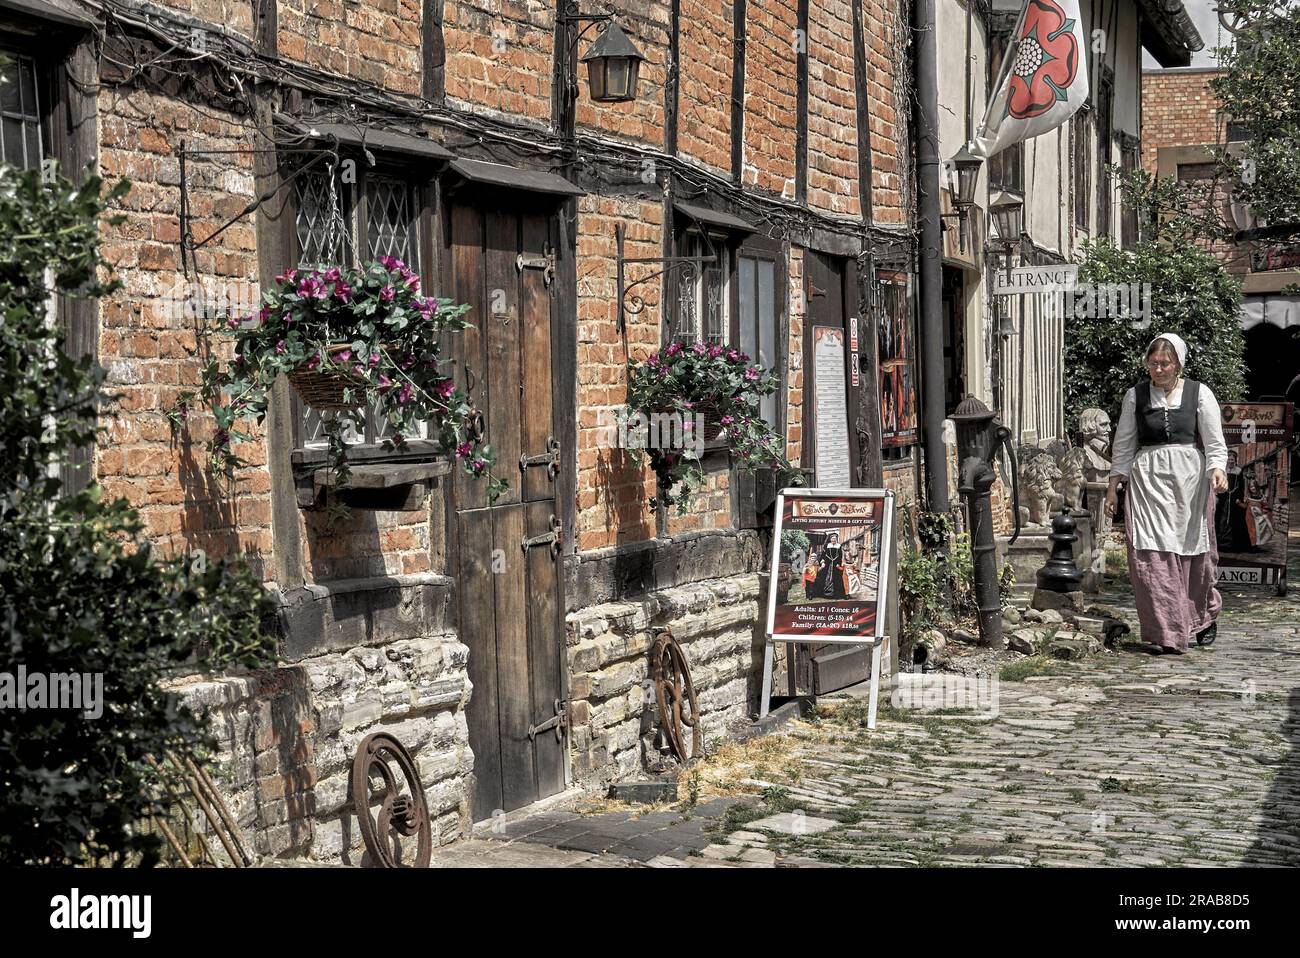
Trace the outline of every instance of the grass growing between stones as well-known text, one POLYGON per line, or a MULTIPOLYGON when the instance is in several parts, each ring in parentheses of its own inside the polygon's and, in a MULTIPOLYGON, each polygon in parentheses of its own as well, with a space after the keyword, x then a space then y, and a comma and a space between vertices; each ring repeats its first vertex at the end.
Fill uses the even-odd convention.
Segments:
POLYGON ((1032 676, 1047 676, 1063 674, 1064 670, 1058 660, 1042 655, 1034 655, 1013 663, 1003 666, 999 672, 999 681, 1010 682, 1021 682, 1032 676))

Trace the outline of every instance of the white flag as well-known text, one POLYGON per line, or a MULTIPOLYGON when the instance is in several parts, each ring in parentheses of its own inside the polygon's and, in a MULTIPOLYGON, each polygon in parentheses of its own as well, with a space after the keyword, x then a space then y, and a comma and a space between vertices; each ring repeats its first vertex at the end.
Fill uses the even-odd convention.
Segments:
POLYGON ((1073 115, 1088 98, 1086 47, 1078 0, 1027 0, 1007 51, 996 86, 972 145, 972 151, 980 156, 989 157, 1012 145, 1057 128, 1073 115))

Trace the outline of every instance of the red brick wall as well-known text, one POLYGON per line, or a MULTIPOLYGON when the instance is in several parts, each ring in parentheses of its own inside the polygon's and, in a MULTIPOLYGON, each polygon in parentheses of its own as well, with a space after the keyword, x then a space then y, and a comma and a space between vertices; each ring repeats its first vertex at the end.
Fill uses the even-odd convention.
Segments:
MULTIPOLYGON (((255 563, 265 563, 271 555, 269 484, 262 442, 237 443, 234 451, 250 465, 236 473, 233 489, 223 490, 206 472, 206 442, 212 431, 211 417, 197 412, 189 418, 187 435, 174 436, 168 416, 183 392, 197 390, 207 349, 228 359, 230 342, 201 333, 208 324, 187 314, 179 258, 179 161, 174 150, 184 138, 192 149, 229 149, 254 145, 241 121, 206 106, 201 113, 175 100, 131 87, 100 89, 100 171, 111 181, 128 177, 134 186, 119 206, 126 222, 105 228, 103 251, 124 287, 100 303, 99 363, 107 369, 106 388, 118 397, 104 417, 105 440, 97 446, 96 473, 108 496, 123 496, 139 509, 147 532, 164 555, 202 549, 215 556, 245 551, 255 563)), ((194 237, 199 241, 241 211, 254 194, 251 155, 227 154, 191 164, 188 172, 194 237)), ((253 223, 244 220, 227 229, 217 241, 196 252, 197 282, 212 301, 233 292, 246 297, 256 295, 257 265, 253 223)))
POLYGON ((731 100, 733 33, 731 3, 720 0, 692 0, 683 4, 680 22, 680 82, 678 129, 678 151, 681 156, 718 171, 728 171, 731 160, 731 100))
MULTIPOLYGON (((580 551, 651 538, 655 533, 654 517, 643 503, 656 493, 653 474, 636 466, 627 452, 615 447, 615 410, 625 405, 627 350, 642 360, 659 349, 659 282, 637 287, 646 302, 643 312, 627 317, 627 349, 619 332, 615 289, 617 268, 614 228, 619 223, 627 227, 625 256, 661 256, 663 204, 648 200, 607 198, 588 195, 579 200, 578 243, 578 305, 577 350, 578 464, 577 538, 580 551)), ((629 283, 645 273, 628 272, 629 283)))
POLYGON ((544 124, 550 119, 551 109, 554 21, 554 5, 490 0, 452 0, 444 4, 445 86, 448 101, 498 112, 544 124))
POLYGON ((793 198, 796 167, 797 58, 796 35, 798 23, 796 4, 787 0, 750 0, 746 8, 746 65, 743 168, 743 185, 793 198))
MULTIPOLYGON (((863 0, 864 37, 867 61, 869 119, 872 161, 872 196, 874 221, 881 226, 905 225, 909 220, 904 209, 904 171, 899 159, 909 155, 906 140, 906 117, 898 118, 898 97, 904 88, 909 34, 907 26, 901 22, 898 0, 863 0)), ((904 100, 901 109, 908 109, 904 100)))
POLYGON ((1217 71, 1192 72, 1174 71, 1144 71, 1142 75, 1142 107, 1141 158, 1144 169, 1153 174, 1157 171, 1157 152, 1161 147, 1208 145, 1220 142, 1226 121, 1218 99, 1209 89, 1209 81, 1217 75, 1217 71))
MULTIPOLYGON (((278 7, 279 51, 283 58, 376 86, 408 94, 419 94, 421 87, 421 0, 368 0, 364 3, 351 3, 346 0, 280 0, 278 7)), ((211 18, 214 12, 208 9, 202 14, 211 18)))
POLYGON ((857 139, 852 7, 849 0, 823 0, 810 4, 808 36, 809 67, 808 202, 811 207, 841 216, 860 216, 861 208, 858 186, 857 139))

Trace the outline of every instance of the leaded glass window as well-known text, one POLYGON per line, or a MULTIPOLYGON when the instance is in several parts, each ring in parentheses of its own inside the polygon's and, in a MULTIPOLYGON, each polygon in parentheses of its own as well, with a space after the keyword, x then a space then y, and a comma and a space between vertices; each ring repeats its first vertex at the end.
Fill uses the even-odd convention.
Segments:
POLYGON ((0 155, 7 164, 24 169, 36 169, 40 167, 44 152, 41 109, 39 100, 36 62, 30 57, 5 53, 8 63, 0 67, 0 155))
POLYGON ((354 246, 352 236, 349 187, 325 171, 311 170, 298 176, 296 181, 297 193, 296 229, 299 248, 299 264, 306 266, 332 266, 351 262, 354 246))
POLYGON ((392 176, 368 176, 367 181, 367 239, 369 258, 376 259, 385 255, 395 257, 408 264, 414 262, 416 253, 414 203, 413 189, 408 181, 392 176))

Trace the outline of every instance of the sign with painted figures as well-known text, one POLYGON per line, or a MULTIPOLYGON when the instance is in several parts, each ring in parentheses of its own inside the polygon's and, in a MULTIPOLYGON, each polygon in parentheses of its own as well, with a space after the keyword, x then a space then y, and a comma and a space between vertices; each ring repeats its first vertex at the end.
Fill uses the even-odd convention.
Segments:
POLYGON ((882 583, 887 581, 888 562, 892 561, 893 495, 886 490, 829 490, 792 488, 782 491, 777 500, 767 627, 767 632, 777 640, 862 643, 882 636, 882 583))
POLYGON ((1279 590, 1285 585, 1289 515, 1288 490, 1290 475, 1288 448, 1292 436, 1293 404, 1282 402, 1263 403, 1221 403, 1223 430, 1228 449, 1228 492, 1217 497, 1215 516, 1219 582, 1278 586, 1279 590))
POLYGON ((770 707, 775 642, 869 645, 872 649, 867 728, 875 728, 882 664, 882 650, 889 637, 884 632, 891 564, 894 560, 894 495, 887 489, 813 489, 786 488, 777 496, 769 586, 765 650, 760 715, 767 715, 770 707))

